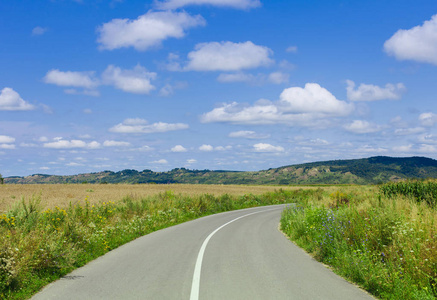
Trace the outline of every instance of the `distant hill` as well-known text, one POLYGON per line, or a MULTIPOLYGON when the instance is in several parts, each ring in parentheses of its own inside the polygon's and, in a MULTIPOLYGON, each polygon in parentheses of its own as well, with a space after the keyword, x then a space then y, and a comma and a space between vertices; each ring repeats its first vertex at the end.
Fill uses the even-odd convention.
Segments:
POLYGON ((437 160, 424 157, 417 157, 399 158, 379 156, 360 159, 326 161, 292 165, 271 169, 253 172, 220 171, 202 170, 190 170, 183 168, 179 168, 166 172, 154 172, 150 170, 139 171, 135 170, 125 170, 117 172, 107 171, 66 176, 39 174, 23 177, 8 177, 4 180, 6 184, 77 183, 128 183, 132 184, 147 183, 165 184, 172 183, 213 184, 265 184, 278 185, 301 184, 374 184, 412 178, 437 178, 437 160))

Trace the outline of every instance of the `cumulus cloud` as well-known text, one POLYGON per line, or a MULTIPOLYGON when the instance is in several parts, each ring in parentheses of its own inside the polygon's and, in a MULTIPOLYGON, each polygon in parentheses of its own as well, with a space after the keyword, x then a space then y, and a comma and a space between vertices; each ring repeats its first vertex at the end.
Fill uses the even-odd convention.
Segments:
POLYGON ((289 80, 289 75, 285 73, 281 72, 274 72, 270 74, 269 73, 268 79, 271 83, 278 84, 287 83, 289 80))
POLYGON ((187 152, 187 149, 181 145, 178 145, 174 146, 172 149, 171 147, 171 152, 187 152))
POLYGON ((43 147, 47 148, 60 149, 67 149, 80 148, 93 149, 97 149, 101 147, 100 143, 93 141, 89 143, 87 143, 81 140, 64 140, 61 138, 56 138, 55 137, 54 142, 43 143, 43 147))
POLYGON ((337 99, 327 90, 315 83, 307 83, 304 88, 294 87, 286 89, 281 93, 279 101, 275 102, 266 101, 266 100, 259 101, 252 106, 242 105, 236 102, 225 104, 206 113, 201 116, 201 122, 205 123, 216 122, 227 122, 237 124, 282 124, 311 127, 328 125, 327 117, 337 117, 349 115, 354 109, 353 105, 337 99))
POLYGON ((42 35, 46 32, 47 32, 48 28, 43 28, 45 27, 36 26, 38 27, 33 28, 32 33, 33 36, 37 36, 42 35))
POLYGON ((429 63, 437 65, 437 15, 434 15, 430 20, 426 21, 421 25, 406 30, 402 29, 398 30, 393 36, 384 43, 384 49, 386 53, 395 57, 400 60, 413 60, 415 61, 429 63))
POLYGON ((201 151, 209 152, 214 150, 214 147, 211 145, 203 144, 205 145, 200 146, 199 149, 201 151))
POLYGON ((382 129, 381 126, 374 124, 364 120, 355 120, 350 124, 348 124, 343 127, 348 131, 355 133, 361 134, 372 133, 380 131, 382 129))
POLYGON ((375 85, 365 84, 360 84, 358 88, 355 89, 355 84, 352 80, 347 80, 347 94, 348 100, 355 101, 365 101, 388 100, 396 100, 400 99, 402 95, 406 90, 405 86, 401 83, 393 84, 388 83, 384 87, 380 87, 375 85))
POLYGON ((256 152, 271 152, 269 153, 278 152, 283 152, 285 151, 283 147, 279 146, 274 146, 270 144, 262 143, 260 143, 253 145, 253 147, 256 152))
POLYGON ((100 50, 111 50, 128 47, 132 47, 139 51, 144 51, 152 47, 159 46, 165 40, 169 38, 181 38, 185 36, 185 31, 190 28, 205 25, 205 21, 200 15, 196 16, 192 16, 185 12, 180 12, 162 11, 158 12, 154 11, 150 11, 145 14, 140 16, 136 20, 124 19, 114 19, 109 22, 104 24, 97 29, 99 36, 97 40, 100 50))
POLYGON ((22 99, 18 93, 11 88, 7 87, 6 87, 4 88, 3 88, 0 94, 0 110, 7 111, 20 111, 31 110, 35 109, 35 107, 22 99))
POLYGON ((261 139, 268 138, 271 136, 268 134, 259 134, 254 131, 238 131, 234 132, 230 132, 229 137, 236 138, 257 139, 261 139))
POLYGON ((408 152, 412 151, 413 147, 413 145, 411 144, 408 145, 398 146, 393 147, 392 150, 396 152, 408 152))
POLYGON ((217 78, 217 81, 224 83, 237 82, 251 82, 255 80, 256 78, 252 74, 248 74, 240 72, 236 73, 229 73, 225 74, 225 73, 220 74, 217 78))
POLYGON ((305 113, 322 113, 337 116, 341 116, 348 115, 353 109, 352 105, 337 99, 326 89, 315 83, 307 83, 304 88, 296 87, 292 87, 284 90, 280 96, 280 106, 284 112, 305 113))
POLYGON ((118 67, 112 66, 114 65, 109 65, 102 75, 102 79, 105 84, 113 85, 115 87, 126 92, 140 94, 148 94, 156 88, 151 84, 151 80, 155 79, 157 74, 153 72, 148 72, 143 66, 137 65, 134 69, 130 70, 124 70, 118 67))
POLYGON ((54 84, 60 86, 77 87, 89 89, 95 88, 99 85, 99 81, 95 77, 95 72, 85 72, 61 71, 57 69, 52 69, 47 73, 43 79, 44 83, 54 84))
POLYGON ((194 5, 207 5, 223 7, 229 7, 237 9, 246 9, 255 8, 261 6, 261 2, 258 0, 165 0, 163 1, 155 1, 155 5, 158 9, 169 10, 180 8, 185 6, 194 5))
POLYGON ((161 159, 159 160, 154 161, 151 163, 160 164, 168 164, 168 161, 165 159, 161 159))
POLYGON ((416 134, 421 133, 425 131, 425 128, 421 127, 416 127, 412 128, 404 128, 396 129, 395 131, 395 135, 403 136, 408 135, 416 134))
POLYGON ((119 141, 109 140, 105 140, 103 144, 104 147, 128 147, 132 145, 128 142, 119 141))
POLYGON ((418 138, 419 142, 426 144, 437 144, 437 136, 432 134, 423 134, 425 135, 420 135, 418 138))
POLYGON ((430 127, 435 125, 436 123, 437 125, 437 114, 435 114, 431 112, 426 112, 428 113, 424 113, 420 114, 419 119, 420 123, 424 126, 430 127))
POLYGON ((289 46, 286 50, 286 52, 293 53, 297 53, 298 49, 298 47, 296 46, 289 46))
POLYGON ((10 150, 15 149, 15 145, 13 144, 0 144, 0 149, 8 149, 10 150))
POLYGON ((8 144, 13 143, 15 142, 15 138, 8 136, 4 135, 0 135, 0 143, 3 144, 8 144))
POLYGON ((169 123, 159 122, 151 124, 148 124, 146 120, 140 119, 127 119, 122 123, 118 124, 109 129, 110 132, 123 133, 161 133, 171 131, 187 129, 190 127, 187 124, 179 123, 169 123))
POLYGON ((241 43, 228 42, 214 42, 197 44, 194 51, 190 52, 188 56, 189 61, 184 70, 205 71, 236 71, 270 65, 274 61, 269 57, 273 52, 272 50, 266 47, 256 45, 249 41, 241 43))

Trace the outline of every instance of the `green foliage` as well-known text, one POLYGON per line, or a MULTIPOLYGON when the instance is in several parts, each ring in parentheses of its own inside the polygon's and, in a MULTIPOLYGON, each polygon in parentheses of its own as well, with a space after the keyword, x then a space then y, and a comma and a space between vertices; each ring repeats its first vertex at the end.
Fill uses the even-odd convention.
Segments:
POLYGON ((383 299, 434 299, 437 295, 437 244, 435 236, 434 218, 418 220, 412 219, 409 210, 416 216, 414 203, 409 208, 408 200, 382 198, 376 194, 369 196, 364 205, 361 199, 356 199, 339 191, 329 195, 330 205, 325 205, 315 198, 305 202, 299 201, 294 207, 290 207, 283 212, 281 220, 281 229, 294 241, 301 247, 313 254, 316 259, 333 267, 334 271, 365 288, 369 292, 383 299))
POLYGON ((437 200, 437 182, 433 181, 402 181, 404 182, 388 183, 380 186, 380 192, 384 195, 389 197, 393 197, 398 195, 402 195, 412 197, 419 202, 425 202, 430 206, 435 207, 437 200))
POLYGON ((116 203, 111 201, 98 204, 91 204, 86 197, 82 203, 72 204, 65 208, 57 207, 40 210, 39 205, 40 196, 36 196, 26 202, 23 198, 21 203, 10 211, 0 215, 0 298, 17 299, 28 298, 43 286, 92 260, 125 243, 151 232, 203 216, 215 213, 263 205, 280 204, 308 197, 311 192, 301 190, 297 191, 280 190, 266 195, 246 195, 239 197, 227 195, 215 196, 207 194, 191 197, 183 195, 177 195, 170 191, 151 197, 138 199, 131 195, 126 196, 116 203))
POLYGON ((166 184, 173 183, 208 184, 246 184, 279 185, 302 184, 379 184, 397 179, 418 178, 437 178, 437 161, 429 158, 419 157, 399 158, 384 157, 380 156, 364 159, 342 160, 319 162, 289 166, 254 172, 246 172, 199 170, 190 170, 183 168, 179 168, 166 172, 154 172, 150 170, 137 171, 133 170, 125 170, 117 172, 108 171, 70 176, 54 176, 38 174, 22 178, 18 177, 6 178, 7 183, 78 183, 82 182, 95 183, 127 183, 131 184, 146 183, 166 184))

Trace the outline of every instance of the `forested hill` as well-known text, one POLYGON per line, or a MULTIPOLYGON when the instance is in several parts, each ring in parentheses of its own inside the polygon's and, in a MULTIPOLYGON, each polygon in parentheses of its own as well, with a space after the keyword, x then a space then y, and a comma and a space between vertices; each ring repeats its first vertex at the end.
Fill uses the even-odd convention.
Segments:
POLYGON ((362 159, 340 160, 317 162, 293 165, 266 170, 251 172, 220 171, 202 170, 190 170, 183 168, 174 169, 167 172, 154 172, 150 170, 139 171, 135 170, 125 170, 117 172, 107 171, 67 176, 62 176, 39 174, 23 177, 5 177, 5 184, 67 183, 155 183, 159 184, 176 183, 209 184, 278 184, 282 185, 293 184, 373 184, 411 178, 437 178, 437 160, 424 157, 397 158, 381 156, 362 159))

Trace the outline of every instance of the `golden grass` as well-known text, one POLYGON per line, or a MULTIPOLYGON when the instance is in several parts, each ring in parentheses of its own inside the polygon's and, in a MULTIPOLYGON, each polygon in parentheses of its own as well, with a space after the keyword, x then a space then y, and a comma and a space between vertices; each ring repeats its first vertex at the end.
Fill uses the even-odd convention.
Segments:
MULTIPOLYGON (((33 197, 40 197, 41 201, 40 205, 40 209, 51 208, 56 206, 61 207, 67 207, 71 201, 72 204, 83 202, 86 196, 91 204, 110 201, 116 202, 122 200, 124 196, 129 196, 135 199, 147 197, 168 191, 172 191, 175 194, 193 195, 206 194, 211 194, 216 196, 226 194, 237 196, 247 194, 261 194, 279 189, 281 187, 275 186, 224 185, 204 185, 182 184, 170 184, 166 185, 146 184, 137 185, 121 184, 39 184, 35 185, 0 185, 0 212, 6 212, 23 199, 28 202, 33 197)), ((284 189, 297 189, 301 187, 282 187, 284 189)))

